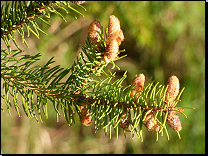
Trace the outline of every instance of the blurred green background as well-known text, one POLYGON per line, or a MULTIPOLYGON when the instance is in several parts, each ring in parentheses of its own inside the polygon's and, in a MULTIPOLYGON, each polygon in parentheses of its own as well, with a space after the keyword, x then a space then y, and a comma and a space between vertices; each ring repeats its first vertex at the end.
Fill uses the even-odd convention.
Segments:
MULTIPOLYGON (((117 141, 114 130, 112 133, 112 139, 104 135, 104 131, 100 128, 97 133, 94 133, 93 125, 89 127, 82 126, 77 115, 75 115, 76 123, 70 128, 61 113, 58 124, 56 121, 56 114, 52 106, 48 108, 49 118, 43 120, 43 123, 37 123, 35 119, 28 119, 22 109, 20 119, 12 107, 10 116, 3 104, 4 112, 1 111, 1 153, 8 153, 12 154, 21 153, 88 153, 111 154, 109 153, 174 154, 200 154, 205 153, 205 2, 201 1, 195 1, 191 2, 185 1, 150 2, 132 1, 90 1, 82 4, 87 10, 86 12, 81 8, 73 6, 85 15, 85 17, 79 16, 77 20, 63 12, 67 21, 66 23, 54 13, 50 19, 51 27, 41 23, 43 29, 49 35, 40 34, 40 40, 33 35, 26 37, 29 49, 23 44, 19 35, 16 36, 18 44, 27 53, 33 55, 40 52, 42 56, 39 64, 44 65, 53 55, 56 63, 66 68, 71 66, 81 48, 80 44, 85 44, 88 26, 95 18, 99 20, 101 24, 104 28, 108 28, 109 16, 113 14, 120 20, 121 28, 124 33, 125 38, 120 47, 126 51, 119 56, 126 54, 129 56, 115 62, 122 70, 116 72, 119 78, 127 70, 128 76, 123 85, 129 85, 136 74, 144 73, 146 77, 146 81, 151 77, 158 80, 160 83, 165 84, 171 75, 175 75, 179 78, 181 88, 186 87, 177 106, 188 107, 195 107, 195 110, 189 109, 185 109, 186 119, 183 115, 179 114, 182 125, 182 130, 180 131, 181 139, 178 139, 177 133, 172 129, 168 127, 170 139, 168 142, 165 132, 163 137, 159 135, 159 141, 156 141, 156 136, 154 132, 150 132, 143 128, 143 142, 136 136, 132 140, 130 132, 125 139, 123 131, 119 131, 119 137, 117 141)), ((2 48, 6 46, 2 43, 2 48)), ((12 49, 16 49, 13 44, 12 49)))

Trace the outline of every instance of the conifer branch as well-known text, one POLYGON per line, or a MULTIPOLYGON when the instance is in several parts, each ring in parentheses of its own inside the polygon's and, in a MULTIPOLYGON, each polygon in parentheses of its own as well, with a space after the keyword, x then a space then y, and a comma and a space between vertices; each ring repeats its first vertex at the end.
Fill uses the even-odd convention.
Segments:
MULTIPOLYGON (((58 15, 59 16, 66 22, 66 21, 63 15, 54 8, 53 5, 54 5, 58 8, 64 10, 67 14, 71 14, 76 20, 78 18, 70 11, 72 10, 77 13, 83 16, 84 16, 82 13, 72 7, 70 4, 75 3, 72 1, 73 2, 65 1, 67 2, 59 1, 28 1, 27 5, 25 1, 12 1, 11 3, 6 1, 6 4, 1 6, 1 37, 5 43, 9 51, 10 52, 11 52, 10 43, 10 39, 12 39, 18 49, 21 50, 17 44, 15 38, 14 32, 17 31, 22 38, 23 43, 28 47, 26 40, 24 38, 24 34, 23 27, 26 27, 28 33, 28 37, 30 36, 30 32, 32 32, 38 39, 39 37, 39 31, 47 35, 47 33, 42 30, 39 26, 36 21, 36 18, 40 19, 41 21, 50 26, 51 26, 47 21, 50 17, 50 12, 52 12, 58 15)), ((79 6, 86 11, 86 9, 79 4, 77 5, 79 6)))
MULTIPOLYGON (((184 109, 188 107, 175 107, 179 101, 184 88, 180 91, 179 79, 174 75, 170 77, 166 85, 162 85, 154 80, 145 83, 145 75, 141 73, 134 79, 130 85, 123 87, 123 82, 127 76, 127 72, 119 79, 112 81, 117 72, 112 73, 107 66, 110 62, 115 67, 120 68, 113 62, 124 57, 119 57, 120 52, 125 50, 119 50, 119 47, 124 38, 123 32, 120 27, 120 22, 113 14, 109 18, 109 25, 107 31, 104 31, 99 21, 96 18, 90 25, 88 31, 88 36, 86 40, 86 44, 82 45, 82 50, 71 68, 64 69, 59 66, 54 66, 50 67, 54 62, 52 57, 44 66, 32 65, 39 60, 40 54, 34 56, 24 55, 22 51, 13 50, 9 51, 1 49, 1 77, 3 81, 1 96, 4 100, 8 110, 10 113, 10 107, 14 106, 19 116, 21 107, 17 104, 18 94, 20 94, 22 101, 22 107, 25 113, 29 118, 33 117, 38 121, 42 121, 42 115, 48 118, 47 108, 49 99, 50 100, 57 115, 57 121, 60 114, 60 108, 69 126, 75 123, 73 115, 75 112, 79 115, 81 123, 86 126, 95 125, 95 133, 101 125, 106 135, 109 128, 109 135, 111 138, 111 128, 113 128, 118 136, 119 127, 123 129, 125 136, 127 131, 132 133, 132 138, 134 137, 134 133, 143 140, 142 135, 142 126, 144 125, 148 131, 155 131, 157 135, 157 140, 159 133, 163 134, 163 129, 166 133, 169 140, 169 137, 166 125, 169 125, 180 136, 179 131, 183 128, 180 120, 176 113, 180 113, 185 116, 184 109), (37 99, 36 103, 33 99, 35 95, 37 99), (11 95, 13 102, 8 96, 11 95)), ((51 2, 32 2, 26 7, 21 7, 21 3, 18 5, 22 17, 33 25, 35 32, 27 24, 27 30, 39 36, 39 28, 33 18, 44 12, 46 8, 60 16, 65 21, 64 17, 50 5, 55 4, 58 8, 69 11, 58 4, 60 3, 72 9, 68 2, 51 2), (22 12, 25 8, 27 10, 26 15, 22 12)), ((18 31, 22 36, 25 33, 19 27, 22 21, 17 18, 19 25, 13 29, 9 28, 13 25, 8 25, 2 29, 3 33, 2 37, 8 48, 10 45, 8 42, 9 35, 15 43, 15 39, 11 31, 18 31)), ((7 15, 9 6, 7 3, 5 9, 6 11, 5 15, 7 15)), ((17 8, 17 3, 12 3, 13 8, 17 8)))

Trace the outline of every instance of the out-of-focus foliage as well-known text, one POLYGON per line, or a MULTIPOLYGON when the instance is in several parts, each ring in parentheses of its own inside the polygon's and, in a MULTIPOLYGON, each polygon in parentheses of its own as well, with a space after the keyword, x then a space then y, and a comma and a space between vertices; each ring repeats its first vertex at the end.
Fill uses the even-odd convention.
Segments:
MULTIPOLYGON (((185 153, 205 153, 205 2, 174 2, 170 1, 166 2, 145 2, 125 1, 121 2, 117 1, 93 1, 82 4, 87 10, 84 17, 80 17, 76 20, 66 15, 65 18, 68 22, 63 22, 61 18, 56 15, 52 15, 50 22, 52 28, 44 25, 42 29, 49 35, 40 34, 41 41, 34 36, 31 38, 25 38, 30 48, 26 49, 25 45, 21 43, 21 38, 16 37, 19 46, 29 54, 41 53, 43 63, 53 56, 55 56, 56 63, 64 67, 70 67, 75 59, 79 51, 81 51, 79 44, 83 44, 87 36, 87 30, 89 25, 95 18, 99 20, 103 27, 107 28, 109 16, 113 14, 120 20, 121 28, 124 33, 125 39, 121 44, 120 49, 125 49, 124 54, 128 55, 127 57, 115 62, 122 69, 116 73, 123 75, 124 71, 128 70, 128 76, 124 85, 130 84, 136 74, 144 73, 147 80, 151 77, 158 79, 161 83, 166 84, 168 77, 175 75, 179 78, 181 87, 185 87, 181 100, 180 105, 184 107, 195 107, 195 110, 185 110, 187 120, 184 116, 180 115, 180 119, 182 124, 181 139, 179 140, 177 134, 169 128, 170 142, 164 137, 159 137, 159 142, 155 141, 155 133, 144 130, 144 141, 142 144, 139 138, 131 139, 131 134, 127 134, 127 138, 123 137, 123 132, 119 133, 119 139, 116 141, 116 134, 113 134, 111 141, 100 129, 95 135, 93 127, 85 127, 78 123, 71 127, 66 124, 65 119, 61 117, 57 124, 54 109, 48 109, 49 119, 45 119, 43 124, 38 123, 34 120, 29 119, 23 114, 21 118, 14 115, 9 116, 8 113, 1 113, 1 145, 2 153, 166 153, 176 153, 180 154, 185 153)), ((79 122, 78 116, 75 117, 76 122, 79 122)), ((16 114, 16 112, 11 112, 11 114, 16 114)))

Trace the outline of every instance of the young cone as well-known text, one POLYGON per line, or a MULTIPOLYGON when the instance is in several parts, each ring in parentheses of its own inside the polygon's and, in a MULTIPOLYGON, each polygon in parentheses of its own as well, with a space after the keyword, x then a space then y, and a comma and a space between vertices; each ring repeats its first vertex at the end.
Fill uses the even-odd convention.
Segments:
MULTIPOLYGON (((132 132, 129 130, 130 120, 129 115, 128 113, 127 118, 126 115, 126 114, 125 112, 122 116, 122 117, 119 123, 119 126, 125 130, 125 131, 130 132, 132 132), (126 118, 126 119, 125 121, 125 116, 126 118)), ((119 115, 119 117, 120 117, 120 116, 119 115)))
POLYGON ((112 14, 109 18, 108 33, 108 37, 106 43, 107 44, 109 44, 111 40, 115 38, 117 41, 119 45, 124 39, 123 31, 120 29, 120 22, 117 17, 116 17, 113 15, 112 14))
POLYGON ((136 93, 136 96, 134 100, 136 102, 138 98, 138 97, 142 92, 137 93, 138 91, 142 91, 144 87, 145 78, 144 74, 140 74, 136 77, 135 77, 131 85, 132 86, 136 85, 132 90, 130 94, 130 98, 131 97, 135 96, 136 93))
POLYGON ((84 106, 80 105, 79 106, 79 107, 81 111, 81 120, 79 121, 81 121, 83 125, 88 126, 90 126, 92 123, 92 119, 90 111, 88 114, 87 112, 88 108, 86 107, 84 107, 87 106, 87 104, 83 103, 82 103, 84 106))
POLYGON ((181 123, 179 118, 180 117, 175 114, 177 112, 173 111, 169 111, 168 113, 167 120, 166 120, 169 126, 177 132, 179 132, 182 128, 181 123))
MULTIPOLYGON (((132 86, 136 85, 132 90, 130 96, 131 97, 135 95, 136 93, 136 92, 141 91, 143 90, 145 78, 144 74, 139 74, 133 81, 131 85, 132 86)), ((120 121, 119 126, 125 130, 125 131, 130 132, 130 130, 128 128, 130 123, 129 114, 128 115, 126 120, 124 121, 126 114, 127 113, 124 113, 120 121)), ((138 97, 141 93, 142 92, 137 93, 137 94, 135 98, 135 102, 136 101, 138 97)))
POLYGON ((105 62, 108 63, 113 60, 117 58, 118 56, 119 49, 118 42, 117 43, 116 39, 112 39, 114 40, 111 40, 105 51, 104 58, 105 62))
POLYGON ((160 127, 158 122, 154 119, 154 116, 152 112, 150 112, 150 114, 149 112, 143 122, 144 126, 146 127, 148 131, 153 131, 154 129, 157 133, 158 132, 160 131, 160 127))
POLYGON ((101 24, 100 23, 96 18, 90 25, 88 29, 88 34, 90 41, 92 45, 96 45, 99 46, 98 41, 97 43, 97 38, 99 34, 100 29, 101 31, 101 24))
POLYGON ((105 62, 108 63, 113 60, 117 58, 118 56, 120 42, 124 40, 124 36, 122 30, 120 28, 120 21, 113 15, 112 14, 109 18, 108 33, 107 42, 106 40, 107 47, 105 51, 104 58, 105 62))
POLYGON ((168 80, 167 84, 168 86, 165 99, 165 103, 167 103, 167 95, 169 92, 169 107, 172 107, 174 105, 174 101, 179 92, 180 84, 179 85, 179 80, 176 76, 172 75, 174 76, 171 76, 168 80))

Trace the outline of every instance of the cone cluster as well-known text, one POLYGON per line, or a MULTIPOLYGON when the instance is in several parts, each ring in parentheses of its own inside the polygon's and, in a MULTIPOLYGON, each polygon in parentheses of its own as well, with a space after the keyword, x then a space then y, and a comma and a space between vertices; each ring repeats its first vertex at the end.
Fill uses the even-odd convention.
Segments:
MULTIPOLYGON (((173 107, 174 103, 175 103, 175 99, 177 96, 179 92, 180 85, 179 80, 176 76, 172 75, 168 80, 167 83, 168 87, 166 93, 165 103, 167 103, 167 94, 169 94, 169 107, 173 107)), ((170 110, 168 112, 167 118, 166 120, 169 126, 177 132, 179 132, 182 128, 181 123, 179 118, 180 117, 175 114, 178 112, 170 110)))
MULTIPOLYGON (((119 50, 119 46, 124 39, 124 36, 122 31, 120 27, 120 22, 116 16, 112 15, 109 18, 108 32, 108 36, 106 42, 107 46, 105 50, 104 57, 105 62, 108 63, 118 57, 119 50)), ((169 108, 174 106, 175 102, 175 98, 176 98, 179 92, 180 87, 179 80, 176 76, 172 75, 168 80, 167 84, 168 86, 165 97, 165 104, 169 103, 169 108)), ((98 49, 101 49, 97 39, 102 27, 100 23, 96 18, 90 25, 88 29, 88 34, 90 41, 92 45, 97 45, 98 49)), ((132 86, 136 86, 131 90, 130 97, 134 97, 134 102, 136 102, 138 98, 142 93, 144 86, 145 78, 144 74, 139 74, 133 81, 131 85, 132 86)), ((159 132, 161 128, 159 124, 154 118, 155 118, 153 112, 149 112, 143 120, 144 127, 145 126, 148 130, 149 131, 153 131, 159 132)), ((167 122, 169 126, 173 129, 178 132, 182 129, 179 117, 174 113, 178 113, 177 112, 169 109, 167 117, 167 122)), ((81 106, 79 106, 81 110, 81 120, 82 124, 87 126, 91 125, 92 121, 91 114, 87 112, 87 107, 81 106)), ((119 124, 119 126, 125 130, 125 131, 129 131, 130 119, 129 115, 128 113, 126 118, 126 113, 124 113, 121 118, 119 124)))
MULTIPOLYGON (((142 92, 137 93, 138 91, 142 91, 144 87, 145 78, 144 74, 139 74, 132 82, 131 86, 137 85, 131 90, 130 97, 134 97, 136 93, 136 96, 134 100, 135 101, 136 101, 138 97, 141 93, 142 92)), ((126 114, 125 112, 122 116, 122 117, 119 123, 119 126, 125 130, 125 131, 130 132, 129 128, 130 122, 129 114, 128 114, 126 119, 125 120, 126 114)))
MULTIPOLYGON (((141 96, 144 86, 145 78, 144 74, 139 74, 133 81, 131 85, 132 86, 136 85, 132 90, 130 94, 130 97, 134 97, 135 96, 134 102, 136 102, 139 96, 140 94, 141 96), (135 95, 136 93, 136 97, 135 95), (140 91, 142 92, 139 92, 140 91)), ((157 133, 158 132, 160 131, 160 127, 158 122, 153 118, 155 118, 153 112, 149 112, 143 121, 144 126, 146 127, 148 131, 153 131, 154 129, 157 133)))
MULTIPOLYGON (((120 22, 117 17, 116 17, 113 15, 112 14, 109 18, 108 32, 108 36, 106 42, 107 46, 105 50, 104 57, 105 62, 108 63, 113 60, 117 58, 118 56, 119 50, 119 46, 124 39, 123 31, 120 28, 120 22)), ((100 23, 96 18, 90 25, 88 29, 88 33, 89 39, 92 45, 97 45, 98 49, 101 50, 100 46, 97 40, 97 38, 102 28, 100 23)))

